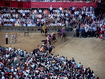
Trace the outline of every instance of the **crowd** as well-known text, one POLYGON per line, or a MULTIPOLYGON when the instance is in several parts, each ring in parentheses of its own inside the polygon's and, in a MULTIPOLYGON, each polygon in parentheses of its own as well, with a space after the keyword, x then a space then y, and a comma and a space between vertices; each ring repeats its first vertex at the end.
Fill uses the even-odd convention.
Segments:
MULTIPOLYGON (((43 26, 44 23, 51 24, 52 22, 53 26, 55 24, 57 26, 63 26, 64 24, 60 18, 57 19, 58 15, 60 15, 59 12, 61 10, 54 10, 54 14, 50 13, 49 14, 49 10, 44 10, 40 9, 36 10, 38 9, 30 9, 32 10, 28 9, 9 9, 3 8, 5 9, 1 9, 0 12, 0 18, 1 16, 0 20, 0 24, 4 26, 26 26, 30 27, 35 26, 43 26)), ((61 15, 64 16, 64 14, 61 15)))
POLYGON ((50 9, 40 9, 42 8, 36 9, 21 9, 5 8, 1 8, 0 11, 0 25, 3 26, 22 26, 33 27, 37 26, 41 27, 46 23, 48 27, 53 26, 61 26, 72 27, 74 32, 77 37, 99 37, 101 35, 102 37, 105 33, 104 30, 105 32, 105 27, 102 26, 105 26, 105 14, 100 13, 100 14, 96 16, 95 12, 95 8, 91 7, 89 7, 83 6, 82 8, 78 8, 75 6, 71 7, 68 9, 66 9, 63 7, 62 6, 56 9, 51 5, 49 8, 50 9))
POLYGON ((76 63, 76 62, 74 58, 73 58, 69 60, 68 61, 67 57, 56 55, 54 55, 50 53, 46 52, 42 52, 38 51, 33 54, 33 52, 30 53, 25 50, 24 51, 19 49, 12 48, 11 46, 9 47, 1 47, 0 45, 0 79, 99 79, 99 77, 95 75, 93 69, 92 71, 90 67, 84 69, 82 64, 80 63, 82 62, 76 63))
POLYGON ((50 8, 48 9, 40 9, 42 8, 36 9, 19 9, 5 8, 1 8, 0 11, 0 24, 4 26, 30 26, 28 27, 37 26, 43 26, 44 23, 47 23, 49 27, 50 26, 72 26, 72 23, 73 25, 75 21, 78 22, 76 21, 81 20, 86 17, 85 16, 84 14, 85 14, 89 17, 92 17, 93 20, 95 17, 94 12, 94 8, 92 7, 82 7, 81 9, 77 9, 77 8, 78 7, 74 6, 69 9, 64 9, 62 6, 57 9, 54 9, 52 5, 48 7, 50 8))

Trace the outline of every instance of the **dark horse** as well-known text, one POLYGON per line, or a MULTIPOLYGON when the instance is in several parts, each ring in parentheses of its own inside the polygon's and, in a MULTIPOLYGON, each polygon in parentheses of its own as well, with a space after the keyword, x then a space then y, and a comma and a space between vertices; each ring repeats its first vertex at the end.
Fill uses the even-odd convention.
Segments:
POLYGON ((66 41, 67 36, 66 33, 58 32, 57 34, 58 36, 57 37, 62 39, 60 40, 62 40, 66 41))
POLYGON ((45 29, 45 31, 42 29, 40 29, 42 36, 44 33, 45 37, 47 35, 48 29, 45 29))
POLYGON ((52 37, 52 42, 56 42, 57 41, 56 34, 53 34, 52 37))

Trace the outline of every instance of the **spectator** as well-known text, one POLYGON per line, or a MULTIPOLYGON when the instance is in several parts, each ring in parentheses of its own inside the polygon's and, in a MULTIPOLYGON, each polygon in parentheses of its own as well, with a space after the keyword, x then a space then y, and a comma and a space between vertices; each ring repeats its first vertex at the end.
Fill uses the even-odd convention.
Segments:
POLYGON ((50 10, 50 14, 53 14, 53 8, 51 4, 49 10, 50 10))
POLYGON ((12 33, 10 42, 11 44, 14 43, 14 34, 13 35, 12 33))
POLYGON ((7 32, 5 36, 6 42, 7 45, 8 43, 8 34, 7 32))

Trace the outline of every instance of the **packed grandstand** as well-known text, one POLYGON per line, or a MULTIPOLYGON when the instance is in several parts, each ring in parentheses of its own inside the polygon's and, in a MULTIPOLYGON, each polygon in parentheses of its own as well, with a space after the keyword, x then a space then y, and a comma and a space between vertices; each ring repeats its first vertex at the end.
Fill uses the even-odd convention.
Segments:
POLYGON ((103 14, 100 12, 101 13, 97 15, 95 12, 95 8, 91 7, 88 7, 84 6, 80 8, 78 8, 74 6, 69 8, 70 9, 65 9, 62 7, 56 8, 58 9, 53 9, 53 6, 50 6, 49 9, 40 9, 42 8, 36 9, 23 9, 7 8, 1 8, 0 11, 0 25, 3 26, 15 26, 22 27, 20 26, 29 27, 34 27, 38 26, 41 27, 46 23, 48 27, 53 26, 51 27, 58 26, 66 26, 68 28, 73 28, 74 33, 76 33, 75 35, 78 37, 98 37, 103 38, 105 33, 104 34, 105 26, 104 28, 105 24, 105 14, 103 14))
POLYGON ((33 54, 32 52, 30 53, 25 50, 16 49, 11 47, 2 47, 0 46, 0 76, 1 79, 99 79, 99 77, 98 77, 94 74, 94 70, 93 72, 89 67, 87 68, 83 68, 83 64, 82 66, 81 62, 77 63, 76 62, 74 58, 73 58, 69 60, 65 57, 64 56, 54 55, 50 53, 44 52, 45 53, 38 51, 40 52, 36 52, 33 54))

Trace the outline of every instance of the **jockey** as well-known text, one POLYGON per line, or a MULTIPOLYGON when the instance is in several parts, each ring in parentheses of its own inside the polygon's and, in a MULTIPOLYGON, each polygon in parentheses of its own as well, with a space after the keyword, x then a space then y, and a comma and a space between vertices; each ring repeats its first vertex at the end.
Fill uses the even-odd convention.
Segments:
POLYGON ((54 34, 54 33, 55 32, 51 33, 51 38, 53 38, 54 34))
POLYGON ((51 45, 51 35, 49 33, 47 36, 47 46, 51 45))
POLYGON ((47 36, 51 37, 51 34, 47 34, 47 36))
POLYGON ((51 39, 51 35, 49 33, 47 36, 47 41, 50 41, 51 39))
POLYGON ((44 51, 44 47, 42 46, 40 49, 41 53, 42 52, 44 51))
POLYGON ((54 32, 52 33, 51 34, 51 39, 56 41, 56 37, 54 32))
POLYGON ((40 52, 44 52, 45 48, 44 50, 44 44, 40 44, 39 46, 39 50, 40 52))
POLYGON ((63 27, 61 31, 62 35, 65 36, 65 27, 63 27))
POLYGON ((44 34, 47 28, 45 23, 42 27, 42 28, 44 32, 44 34))
POLYGON ((63 27, 61 31, 63 37, 67 36, 66 35, 65 27, 63 27))
POLYGON ((65 32, 65 27, 63 27, 61 31, 63 35, 65 32))

